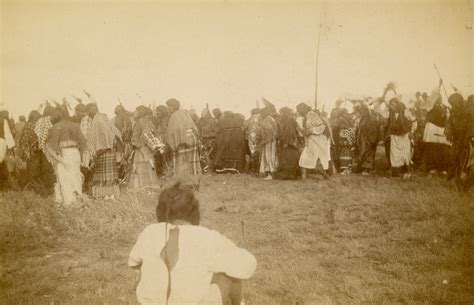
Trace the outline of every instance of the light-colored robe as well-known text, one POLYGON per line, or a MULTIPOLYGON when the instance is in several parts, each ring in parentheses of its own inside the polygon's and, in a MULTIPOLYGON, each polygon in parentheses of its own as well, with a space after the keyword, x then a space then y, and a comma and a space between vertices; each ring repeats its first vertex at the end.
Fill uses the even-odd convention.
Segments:
POLYGON ((328 170, 329 166, 330 155, 328 147, 330 146, 330 141, 324 133, 326 125, 320 117, 313 111, 309 111, 306 116, 305 133, 305 145, 299 161, 299 166, 308 169, 315 169, 319 160, 323 169, 328 170))

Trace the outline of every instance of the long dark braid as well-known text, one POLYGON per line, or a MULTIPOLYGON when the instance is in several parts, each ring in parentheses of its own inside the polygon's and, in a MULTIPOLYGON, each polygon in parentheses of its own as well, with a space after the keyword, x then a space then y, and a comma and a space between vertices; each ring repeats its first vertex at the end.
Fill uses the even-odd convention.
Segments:
POLYGON ((179 192, 177 189, 180 185, 176 185, 176 191, 173 197, 169 192, 167 195, 170 200, 167 200, 165 204, 165 244, 161 251, 160 256, 164 262, 167 268, 168 276, 168 280, 167 295, 166 304, 168 304, 171 293, 171 272, 178 259, 179 253, 178 247, 179 237, 179 228, 174 228, 172 232, 168 233, 168 225, 170 221, 170 210, 172 205, 176 203, 176 201, 179 196, 179 192), (168 253, 170 246, 176 246, 176 254, 175 261, 171 263, 168 253), (170 241, 170 234, 177 237, 170 241), (170 244, 170 242, 174 242, 174 245, 170 244), (173 233, 176 232, 176 235, 173 233))
POLYGON ((179 179, 172 182, 166 187, 162 191, 159 197, 159 202, 156 211, 158 222, 165 222, 165 245, 162 249, 160 255, 168 270, 168 277, 167 304, 171 293, 171 272, 177 263, 179 256, 179 228, 177 227, 168 231, 168 225, 175 221, 182 221, 194 225, 198 225, 200 220, 199 203, 191 189, 183 184, 179 179))

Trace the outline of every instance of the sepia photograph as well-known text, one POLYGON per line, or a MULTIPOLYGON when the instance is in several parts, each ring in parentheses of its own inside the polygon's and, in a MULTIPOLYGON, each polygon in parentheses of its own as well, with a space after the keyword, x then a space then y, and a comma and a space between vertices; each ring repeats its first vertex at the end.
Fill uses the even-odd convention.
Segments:
POLYGON ((0 305, 39 304, 242 305, 474 305, 474 0, 5 0, 0 0, 0 305))

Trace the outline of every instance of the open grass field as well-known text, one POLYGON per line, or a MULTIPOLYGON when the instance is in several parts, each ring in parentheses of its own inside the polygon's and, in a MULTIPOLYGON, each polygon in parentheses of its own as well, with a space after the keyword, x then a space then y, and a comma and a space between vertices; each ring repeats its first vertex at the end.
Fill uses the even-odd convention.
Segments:
MULTIPOLYGON (((238 244, 247 248, 257 257, 258 267, 255 276, 244 283, 243 299, 247 304, 474 304, 474 195, 460 195, 450 189, 445 179, 416 176, 409 182, 377 176, 337 175, 326 181, 314 177, 306 181, 266 181, 245 175, 216 175, 204 177, 198 194, 202 211, 202 225, 220 231, 238 244)), ((137 274, 126 266, 128 254, 138 235, 145 226, 155 221, 154 210, 157 203, 157 193, 125 194, 117 201, 87 201, 70 208, 56 207, 51 199, 43 199, 32 193, 12 193, 0 193, 0 304, 136 304, 134 289, 137 274)))

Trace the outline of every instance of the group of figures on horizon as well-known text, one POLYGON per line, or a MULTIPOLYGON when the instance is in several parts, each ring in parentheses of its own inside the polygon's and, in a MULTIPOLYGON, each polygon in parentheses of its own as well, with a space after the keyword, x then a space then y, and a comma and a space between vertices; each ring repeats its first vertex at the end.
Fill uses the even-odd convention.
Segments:
POLYGON ((159 185, 158 177, 164 173, 165 164, 170 167, 173 173, 180 176, 191 185, 199 186, 198 178, 200 173, 199 144, 196 127, 188 113, 180 109, 178 100, 171 99, 167 101, 168 107, 160 106, 156 116, 148 107, 140 106, 132 113, 127 112, 121 104, 115 108, 115 116, 111 121, 107 115, 99 112, 97 104, 92 102, 85 105, 81 99, 74 109, 75 113, 71 117, 66 103, 55 105, 41 105, 39 110, 31 111, 27 122, 22 116, 17 124, 9 117, 7 111, 2 111, 0 121, 0 160, 2 168, 0 180, 2 189, 33 189, 46 196, 54 193, 57 201, 68 205, 87 192, 95 198, 113 199, 119 195, 121 186, 126 186, 134 189, 159 185))
POLYGON ((358 100, 338 100, 329 115, 302 102, 296 106, 296 112, 286 106, 277 111, 272 103, 263 99, 265 107, 253 109, 248 120, 241 114, 205 107, 200 118, 194 110, 182 110, 177 99, 171 99, 153 111, 150 107, 140 106, 132 113, 119 104, 115 109, 115 116, 112 120, 99 111, 97 103, 91 102, 86 105, 79 98, 73 115, 69 115, 68 104, 41 105, 39 110, 31 110, 27 122, 22 115, 16 124, 5 110, 0 112, 0 189, 22 189, 31 188, 43 195, 55 194, 56 200, 68 205, 85 192, 90 193, 95 198, 113 198, 119 195, 121 186, 136 189, 159 186, 161 177, 178 176, 188 185, 198 188, 201 173, 252 173, 265 179, 305 179, 312 172, 322 175, 326 179, 336 172, 343 174, 360 173, 366 175, 373 172, 377 148, 383 143, 391 176, 409 179, 416 168, 433 174, 437 172, 447 174, 448 179, 454 179, 458 190, 466 191, 473 182, 474 101, 473 94, 465 100, 457 91, 448 97, 448 105, 443 104, 440 89, 442 80, 439 85, 430 95, 417 93, 415 100, 405 104, 397 94, 393 82, 387 85, 381 97, 358 100), (393 96, 386 102, 388 92, 394 92, 393 96))

